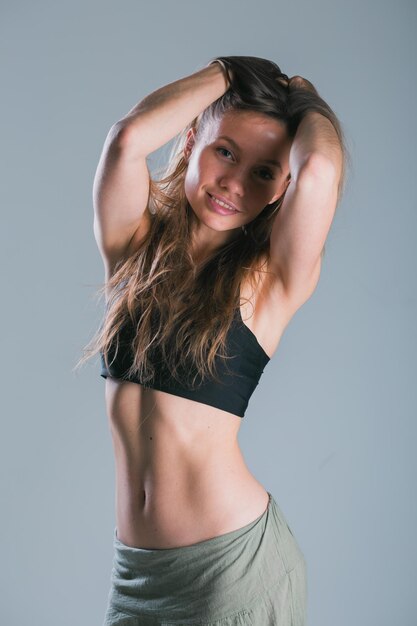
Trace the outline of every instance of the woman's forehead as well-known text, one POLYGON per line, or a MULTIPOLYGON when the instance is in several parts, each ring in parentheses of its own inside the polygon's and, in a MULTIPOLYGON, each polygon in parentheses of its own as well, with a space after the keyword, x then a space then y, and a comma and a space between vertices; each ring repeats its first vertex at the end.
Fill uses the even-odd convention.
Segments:
POLYGON ((269 116, 260 113, 247 111, 228 111, 221 117, 217 119, 213 119, 209 125, 208 134, 212 140, 223 135, 229 136, 237 141, 240 137, 257 140, 268 139, 277 141, 286 140, 288 136, 286 124, 269 116))
POLYGON ((266 115, 248 111, 238 112, 235 111, 231 112, 227 112, 220 118, 211 122, 210 126, 207 130, 206 141, 211 142, 219 140, 229 142, 232 148, 244 151, 248 150, 252 152, 273 153, 279 150, 289 149, 291 143, 285 123, 266 115))

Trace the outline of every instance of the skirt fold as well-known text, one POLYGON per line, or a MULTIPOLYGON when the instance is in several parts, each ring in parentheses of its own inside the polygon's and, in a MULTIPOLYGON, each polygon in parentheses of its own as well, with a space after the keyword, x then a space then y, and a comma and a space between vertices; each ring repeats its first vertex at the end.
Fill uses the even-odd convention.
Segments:
POLYGON ((114 529, 114 554, 109 599, 103 626, 171 626, 175 625, 238 626, 248 625, 265 626, 304 626, 306 618, 307 590, 307 575, 305 558, 283 514, 270 492, 267 509, 261 516, 242 528, 192 545, 168 549, 151 549, 133 548, 122 543, 117 536, 117 528, 114 529))

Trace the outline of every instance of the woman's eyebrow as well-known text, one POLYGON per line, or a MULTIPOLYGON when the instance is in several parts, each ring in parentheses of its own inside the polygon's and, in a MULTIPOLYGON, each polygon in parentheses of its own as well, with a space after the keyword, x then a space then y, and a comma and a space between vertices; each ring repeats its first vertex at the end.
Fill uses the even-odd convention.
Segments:
MULTIPOLYGON (((237 143, 231 138, 225 135, 221 135, 216 139, 224 139, 231 143, 234 147, 236 149, 241 152, 241 149, 237 143)), ((280 162, 273 159, 265 159, 260 162, 265 163, 272 165, 281 169, 282 172, 282 166, 280 162)))

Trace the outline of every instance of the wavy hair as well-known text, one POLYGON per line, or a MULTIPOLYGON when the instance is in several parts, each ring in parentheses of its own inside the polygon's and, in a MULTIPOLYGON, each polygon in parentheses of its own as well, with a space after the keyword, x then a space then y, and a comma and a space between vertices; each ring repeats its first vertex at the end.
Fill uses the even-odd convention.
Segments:
POLYGON ((127 377, 137 377, 146 386, 155 376, 155 362, 152 357, 158 350, 172 377, 183 383, 184 372, 196 372, 191 384, 195 386, 197 378, 217 377, 215 357, 228 358, 225 339, 237 308, 241 305, 240 286, 246 280, 255 291, 263 272, 271 274, 268 280, 275 280, 275 276, 268 269, 270 236, 274 217, 281 207, 285 194, 262 210, 236 238, 219 247, 200 265, 196 267, 191 255, 191 238, 198 221, 185 195, 184 186, 187 164, 183 151, 188 130, 195 127, 197 141, 212 122, 220 119, 228 111, 245 110, 264 114, 284 123, 290 138, 294 137, 299 123, 308 112, 317 111, 329 119, 335 128, 343 154, 343 169, 339 184, 338 203, 344 186, 346 165, 348 154, 341 125, 335 114, 310 82, 300 77, 288 78, 274 62, 256 57, 229 56, 214 58, 228 71, 229 89, 181 131, 171 151, 167 165, 158 171, 163 178, 150 180, 148 206, 151 216, 150 228, 138 247, 130 256, 118 259, 111 276, 97 293, 107 297, 104 316, 97 332, 84 349, 84 356, 76 363, 75 369, 98 352, 103 353, 107 368, 111 363, 108 358, 112 348, 115 359, 119 350, 129 350, 131 358, 127 377))

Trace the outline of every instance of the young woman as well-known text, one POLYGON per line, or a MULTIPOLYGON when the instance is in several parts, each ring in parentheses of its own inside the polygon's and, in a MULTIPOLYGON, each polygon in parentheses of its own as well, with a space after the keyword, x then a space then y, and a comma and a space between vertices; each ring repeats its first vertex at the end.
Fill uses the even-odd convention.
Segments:
POLYGON ((112 581, 104 625, 189 624, 299 626, 305 623, 307 595, 306 561, 275 499, 250 472, 240 451, 237 435, 250 398, 294 313, 311 296, 318 282, 325 242, 343 188, 346 153, 341 123, 310 82, 298 76, 289 79, 274 62, 255 57, 218 57, 196 73, 164 86, 143 99, 109 130, 94 181, 95 236, 105 267, 106 313, 88 355, 100 352, 116 469, 116 519, 112 581), (179 134, 162 179, 151 180, 145 157, 179 134))

